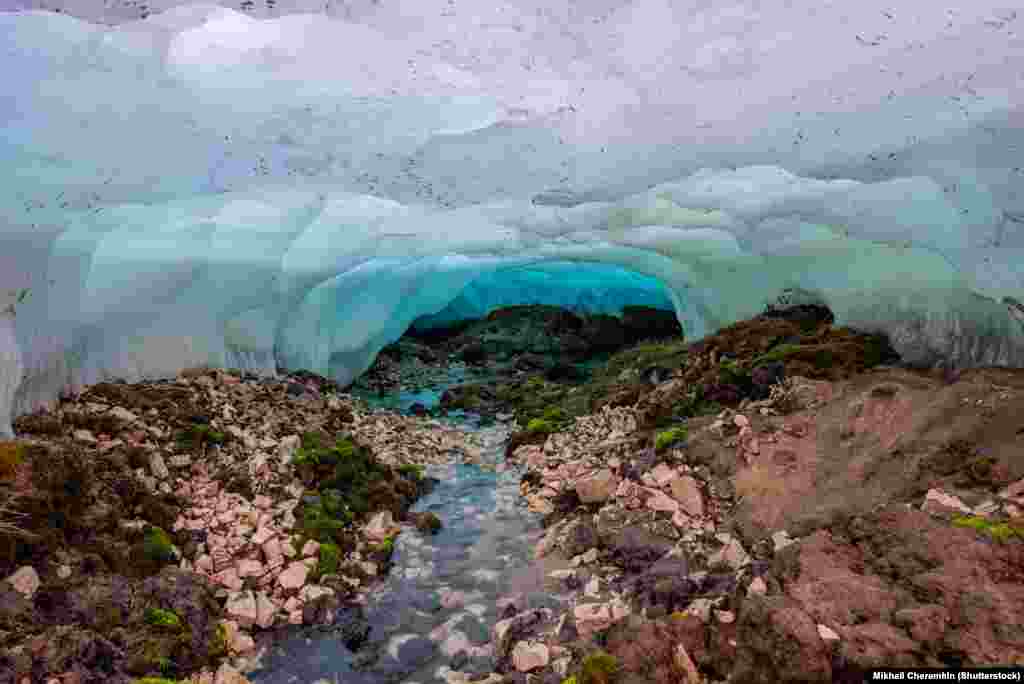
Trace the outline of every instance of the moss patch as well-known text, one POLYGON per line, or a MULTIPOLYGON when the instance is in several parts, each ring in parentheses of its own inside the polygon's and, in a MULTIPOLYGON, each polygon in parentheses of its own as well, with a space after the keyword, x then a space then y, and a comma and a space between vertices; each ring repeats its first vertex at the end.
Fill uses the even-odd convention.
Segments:
POLYGON ((172 611, 158 608, 147 608, 144 617, 146 623, 153 626, 175 630, 181 629, 182 625, 180 617, 172 611))
POLYGON ((685 427, 676 427, 658 433, 655 440, 655 446, 656 450, 660 451, 683 441, 687 436, 688 432, 685 427))
POLYGON ((597 651, 587 656, 582 662, 580 670, 577 676, 579 684, 609 684, 613 681, 619 670, 618 662, 615 657, 603 651, 597 651))
POLYGON ((315 572, 318 578, 324 575, 337 573, 341 558, 341 552, 337 544, 325 543, 319 547, 319 557, 317 567, 315 572))
POLYGON ((958 516, 953 519, 953 526, 970 528, 999 542, 1006 542, 1015 538, 1024 539, 1024 524, 1011 522, 997 522, 978 516, 958 516))
POLYGON ((143 547, 143 552, 144 556, 147 560, 159 563, 171 562, 175 560, 175 556, 171 540, 167 533, 161 528, 154 526, 148 526, 144 532, 143 547))

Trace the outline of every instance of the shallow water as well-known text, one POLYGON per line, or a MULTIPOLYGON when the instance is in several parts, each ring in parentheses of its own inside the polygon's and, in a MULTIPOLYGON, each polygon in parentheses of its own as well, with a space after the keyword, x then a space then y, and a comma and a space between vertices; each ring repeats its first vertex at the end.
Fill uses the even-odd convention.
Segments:
POLYGON ((262 659, 261 668, 248 676, 257 684, 322 683, 375 684, 443 682, 448 668, 489 673, 494 661, 488 654, 491 628, 498 619, 496 601, 501 597, 521 593, 530 607, 550 606, 558 600, 543 591, 544 568, 532 559, 532 548, 543 534, 539 516, 527 510, 519 495, 519 469, 498 470, 509 428, 500 424, 483 428, 462 424, 480 432, 485 445, 483 465, 453 465, 428 467, 427 474, 441 480, 433 492, 416 503, 412 510, 434 512, 444 521, 443 530, 431 537, 406 528, 396 541, 392 568, 388 578, 369 595, 365 610, 371 629, 368 642, 354 655, 331 632, 301 627, 279 639, 262 659), (451 596, 462 591, 464 599, 442 605, 442 598, 451 596))

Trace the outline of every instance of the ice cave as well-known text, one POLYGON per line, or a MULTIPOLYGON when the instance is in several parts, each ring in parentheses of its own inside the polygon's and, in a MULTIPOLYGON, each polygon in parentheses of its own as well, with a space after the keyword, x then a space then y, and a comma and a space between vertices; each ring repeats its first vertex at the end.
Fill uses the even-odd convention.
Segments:
POLYGON ((305 368, 350 381, 417 319, 464 307, 514 299, 535 277, 568 284, 578 275, 597 290, 626 287, 674 307, 687 335, 695 338, 757 311, 785 291, 829 305, 839 322, 888 333, 905 360, 926 365, 1021 365, 1024 361, 1024 87, 1024 14, 1009 1, 984 0, 947 7, 925 2, 733 3, 721 6, 653 0, 563 3, 396 0, 225 6, 152 1, 141 13, 133 4, 17 2, 0 14, 2 222, 0 238, 0 433, 10 434, 9 417, 43 405, 63 391, 106 377, 149 378, 201 363, 256 369, 305 368))

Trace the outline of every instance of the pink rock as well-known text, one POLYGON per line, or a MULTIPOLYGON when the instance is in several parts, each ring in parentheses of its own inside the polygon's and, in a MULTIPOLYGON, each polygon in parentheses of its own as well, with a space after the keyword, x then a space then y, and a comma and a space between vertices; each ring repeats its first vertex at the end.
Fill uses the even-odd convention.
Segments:
POLYGON ((319 543, 313 540, 309 540, 304 544, 302 551, 302 556, 306 558, 317 555, 320 547, 319 543))
POLYGON ((256 624, 258 617, 257 604, 255 596, 252 591, 239 591, 229 595, 225 607, 225 613, 229 618, 237 623, 239 627, 244 628, 250 627, 256 624))
POLYGON ((303 603, 296 597, 290 597, 284 602, 283 607, 286 612, 291 613, 297 611, 301 611, 303 603))
POLYGON ((303 610, 296 610, 289 613, 288 619, 288 623, 292 625, 301 625, 303 622, 303 610))
POLYGON ((660 463, 649 473, 654 482, 658 486, 663 486, 669 483, 675 475, 674 470, 664 463, 660 463))
POLYGON ((35 569, 31 566, 26 565, 21 567, 11 575, 6 580, 15 590, 26 598, 31 599, 41 585, 40 579, 35 569))
POLYGON ((698 517, 703 515, 704 510, 703 503, 703 498, 697 482, 693 477, 687 476, 680 476, 672 479, 670 484, 672 496, 680 505, 682 509, 689 515, 698 517))
POLYGON ((650 495, 646 502, 647 507, 651 510, 668 512, 673 514, 679 510, 679 504, 660 490, 652 489, 646 490, 650 495))
POLYGON ((742 429, 749 427, 749 420, 745 416, 741 414, 737 414, 733 419, 734 425, 742 429))
POLYGON ((270 628, 274 623, 278 610, 278 606, 263 592, 257 592, 255 595, 257 614, 257 625, 264 629, 270 628))
POLYGON ((238 562, 237 566, 237 570, 239 577, 257 577, 263 574, 264 570, 263 564, 259 561, 246 559, 238 562))
POLYGON ((291 562, 288 566, 278 577, 278 582, 283 589, 299 589, 305 584, 309 569, 305 563, 301 562, 291 562))
POLYGON ((212 557, 208 554, 204 554, 197 559, 195 566, 198 570, 204 571, 208 573, 212 573, 214 569, 214 565, 212 557))
POLYGON ((286 558, 294 558, 297 554, 294 548, 294 546, 291 540, 286 540, 281 543, 281 550, 283 554, 286 558))
POLYGON ((271 528, 263 526, 265 527, 260 527, 252 538, 253 543, 260 546, 264 545, 267 541, 276 536, 276 531, 271 528))
POLYGON ((267 563, 272 565, 276 563, 279 564, 283 561, 283 556, 282 545, 279 539, 275 538, 271 538, 262 544, 262 550, 267 563))
POLYGON ((215 581, 231 591, 240 591, 244 586, 235 568, 230 567, 214 575, 215 581))

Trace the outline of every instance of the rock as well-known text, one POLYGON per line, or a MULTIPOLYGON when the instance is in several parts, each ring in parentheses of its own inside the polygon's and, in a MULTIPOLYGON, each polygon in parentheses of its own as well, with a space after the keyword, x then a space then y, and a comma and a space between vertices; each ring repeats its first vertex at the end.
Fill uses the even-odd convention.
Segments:
POLYGON ((708 559, 708 566, 725 565, 735 570, 744 566, 749 562, 750 558, 743 548, 739 541, 727 534, 719 534, 715 536, 724 546, 719 550, 711 555, 708 559))
POLYGON ((680 504, 660 490, 656 489, 647 489, 649 497, 646 502, 647 508, 654 511, 660 511, 674 514, 680 510, 680 504))
POLYGON ((57 574, 58 578, 62 579, 66 579, 70 577, 72 573, 71 567, 65 564, 63 564, 57 567, 57 574))
POLYGON ((939 514, 953 511, 969 515, 973 512, 958 498, 938 489, 930 489, 926 494, 925 500, 922 505, 922 510, 928 513, 935 514, 939 514))
POLYGON ((678 668, 684 672, 686 676, 686 684, 702 684, 702 679, 692 659, 686 649, 684 645, 681 643, 676 645, 673 655, 674 661, 678 668))
POLYGON ((158 452, 155 452, 150 455, 149 463, 151 471, 154 477, 162 480, 167 478, 170 476, 170 472, 163 458, 158 452))
POLYGON ((704 514, 703 498, 697 482, 693 477, 687 476, 676 476, 670 482, 670 488, 672 493, 672 497, 680 504, 680 508, 690 516, 699 517, 704 514))
POLYGON ((720 601, 717 599, 713 600, 705 598, 700 598, 693 601, 687 609, 686 612, 696 617, 704 623, 710 622, 711 613, 714 606, 718 605, 720 601))
POLYGON ((308 540, 303 546, 301 553, 302 558, 306 558, 315 556, 319 553, 320 544, 314 540, 308 540))
POLYGON ((267 595, 265 592, 255 592, 255 598, 257 615, 256 624, 263 629, 269 629, 274 623, 279 609, 267 595))
POLYGON ((580 500, 583 504, 604 502, 618 489, 618 480, 611 470, 606 468, 586 477, 582 478, 576 482, 575 489, 580 500))
POLYGON ((128 424, 133 423, 138 419, 136 415, 130 411, 122 407, 115 407, 109 411, 109 415, 128 424))
POLYGON ((304 585, 309 572, 309 568, 304 562, 291 562, 286 569, 278 576, 278 583, 284 590, 293 590, 298 589, 304 585))
POLYGON ((399 530, 390 511, 386 510, 378 513, 371 519, 365 529, 365 534, 370 541, 380 543, 399 530))
POLYGON ((550 653, 548 647, 541 643, 519 641, 515 646, 512 652, 512 658, 513 664, 517 671, 524 672, 547 666, 550 659, 550 653))
POLYGON ((834 631, 825 625, 821 624, 817 624, 817 630, 820 637, 826 643, 839 641, 840 639, 839 635, 834 631))
POLYGON ((736 640, 745 646, 736 653, 735 665, 730 680, 752 684, 775 684, 779 682, 810 682, 823 683, 832 681, 832 668, 829 650, 819 635, 816 624, 794 600, 784 597, 747 598, 738 625, 736 640))
POLYGON ((763 578, 759 577, 755 577, 748 587, 747 592, 747 596, 764 595, 767 593, 768 589, 767 585, 763 578))
POLYGON ((780 530, 771 535, 774 547, 774 552, 778 553, 778 552, 796 542, 796 540, 792 539, 785 530, 780 530))
POLYGON ((548 615, 548 611, 543 609, 522 612, 504 620, 499 621, 495 624, 492 632, 495 654, 500 658, 507 656, 513 644, 526 636, 529 631, 539 625, 548 615))
POLYGON ((610 605, 601 603, 581 603, 574 608, 573 615, 575 622, 575 626, 581 637, 586 638, 609 627, 614 623, 610 605))
POLYGON ((253 592, 248 590, 235 592, 229 595, 225 607, 225 614, 242 628, 252 627, 257 623, 259 616, 256 597, 253 592))
POLYGON ((654 469, 647 474, 650 478, 655 486, 661 487, 669 484, 676 475, 674 470, 664 463, 659 463, 654 469))
POLYGON ((283 464, 290 464, 296 452, 301 444, 301 439, 299 435, 290 435, 281 439, 278 448, 278 457, 283 464))
POLYGON ((75 440, 86 443, 94 444, 98 441, 91 431, 82 429, 73 430, 73 436, 75 440))
POLYGON ((241 674, 238 670, 224 662, 218 669, 215 675, 214 684, 250 684, 249 680, 241 674))
POLYGON ((262 563, 258 561, 249 559, 244 559, 237 562, 237 573, 240 578, 251 577, 257 577, 262 575, 264 571, 264 567, 262 563))
POLYGON ((19 593, 26 598, 31 599, 39 588, 41 584, 38 574, 34 568, 26 565, 20 568, 5 580, 19 593))

